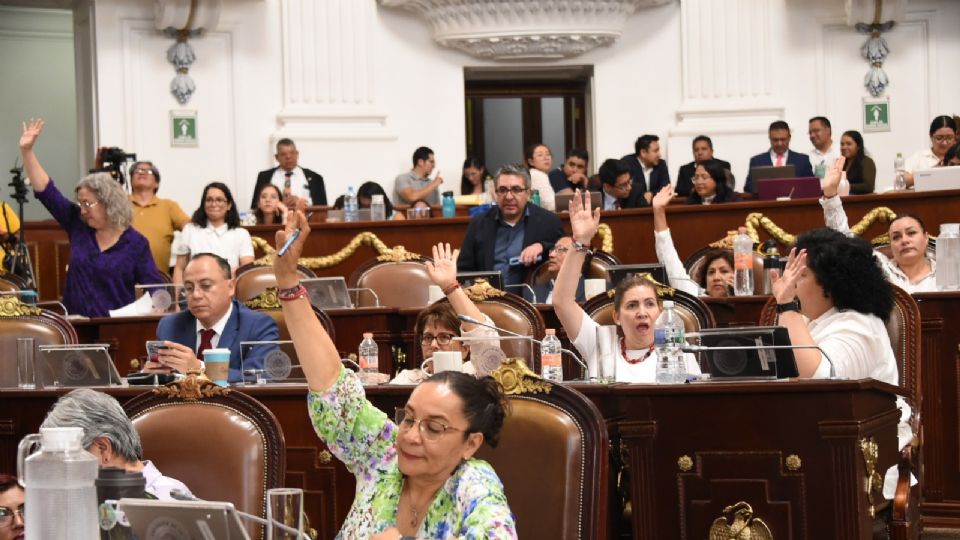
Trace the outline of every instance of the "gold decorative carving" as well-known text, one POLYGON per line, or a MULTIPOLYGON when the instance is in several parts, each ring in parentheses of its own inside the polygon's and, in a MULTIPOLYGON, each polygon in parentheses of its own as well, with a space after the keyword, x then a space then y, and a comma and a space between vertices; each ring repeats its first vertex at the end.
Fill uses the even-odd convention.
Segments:
POLYGON ((419 254, 407 251, 404 246, 398 245, 391 249, 380 254, 377 258, 378 261, 383 262, 401 262, 411 260, 416 260, 420 258, 419 254))
POLYGON ((528 367, 522 358, 511 358, 503 361, 500 367, 491 372, 491 376, 501 384, 506 395, 512 395, 524 393, 551 393, 552 385, 538 376, 528 367))
POLYGON ((883 500, 882 495, 883 478, 877 469, 877 464, 879 453, 879 447, 873 437, 860 439, 860 448, 863 456, 866 475, 864 482, 864 491, 867 495, 868 507, 868 512, 871 518, 875 516, 876 502, 883 500), (877 497, 874 493, 881 494, 877 497))
MULTIPOLYGON (((662 284, 655 279, 651 273, 641 273, 636 275, 649 281, 653 284, 658 296, 662 297, 666 296, 672 298, 675 294, 675 289, 667 285, 662 284)), ((607 290, 606 294, 609 298, 613 298, 615 295, 615 288, 607 290)))
POLYGON ((773 540, 772 532, 763 520, 754 517, 751 505, 742 501, 734 505, 725 507, 723 511, 723 516, 715 519, 709 531, 709 540, 773 540), (729 522, 728 515, 733 512, 733 523, 729 522))
MULTIPOLYGON (((420 258, 418 254, 406 251, 403 246, 389 247, 372 232, 363 232, 358 234, 344 247, 332 255, 317 257, 302 258, 297 262, 301 265, 311 269, 322 269, 336 266, 355 253, 359 247, 366 245, 370 246, 381 256, 390 257, 386 260, 410 260, 420 258)), ((251 241, 255 249, 260 249, 266 254, 257 260, 253 264, 265 266, 272 264, 276 251, 265 239, 258 237, 252 237, 251 241)))
POLYGON ((278 296, 278 287, 269 287, 259 295, 243 302, 249 309, 280 309, 281 305, 278 296))
POLYGON ((200 399, 228 395, 231 391, 230 389, 221 387, 210 380, 199 370, 190 369, 187 373, 184 379, 170 383, 163 387, 157 388, 153 390, 154 394, 167 397, 169 399, 181 399, 189 401, 195 401, 200 399))
POLYGON ((37 307, 22 303, 17 295, 3 295, 0 299, 0 317, 17 317, 27 315, 38 315, 43 311, 37 307))
POLYGON ((613 234, 608 224, 604 223, 601 223, 598 228, 597 232, 601 240, 601 250, 608 253, 612 254, 614 249, 613 234))
MULTIPOLYGON (((796 240, 796 236, 785 231, 770 219, 761 213, 749 213, 746 219, 745 224, 748 234, 755 243, 760 243, 759 230, 762 229, 783 246, 792 246, 796 240)), ((854 235, 861 236, 876 222, 887 223, 896 218, 896 213, 887 207, 877 207, 868 212, 861 220, 850 228, 854 235)), ((737 234, 737 230, 727 231, 727 236, 722 239, 710 244, 710 247, 726 249, 732 249, 734 240, 737 234)), ((889 243, 888 233, 884 233, 871 240, 872 245, 877 245, 889 243)))
POLYGON ((684 472, 688 472, 692 470, 694 463, 691 457, 687 455, 683 455, 678 458, 677 463, 679 469, 684 472))
POLYGON ((329 451, 325 449, 319 453, 319 462, 322 464, 329 464, 332 460, 332 455, 329 451))
POLYGON ((136 371, 140 369, 140 360, 135 358, 129 361, 129 366, 132 371, 136 371))
POLYGON ((501 297, 505 296, 505 292, 494 287, 484 278, 477 278, 473 284, 463 289, 463 290, 471 301, 475 302, 479 302, 493 298, 501 297))
POLYGON ((785 461, 785 465, 788 470, 796 472, 801 468, 802 464, 802 460, 797 454, 791 454, 786 457, 785 461))

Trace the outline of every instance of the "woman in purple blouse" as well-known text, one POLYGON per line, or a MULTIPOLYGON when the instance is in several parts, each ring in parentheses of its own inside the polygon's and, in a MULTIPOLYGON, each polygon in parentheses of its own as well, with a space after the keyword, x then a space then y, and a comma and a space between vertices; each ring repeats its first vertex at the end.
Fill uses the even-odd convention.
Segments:
POLYGON ((19 144, 24 167, 36 197, 67 232, 70 242, 70 260, 63 297, 63 302, 70 313, 94 317, 108 316, 108 311, 134 302, 134 285, 160 283, 164 281, 157 269, 145 237, 131 227, 132 213, 130 202, 121 185, 105 173, 92 174, 80 180, 75 191, 77 202, 73 202, 62 194, 40 164, 32 148, 44 126, 44 121, 32 119, 24 124, 19 144))

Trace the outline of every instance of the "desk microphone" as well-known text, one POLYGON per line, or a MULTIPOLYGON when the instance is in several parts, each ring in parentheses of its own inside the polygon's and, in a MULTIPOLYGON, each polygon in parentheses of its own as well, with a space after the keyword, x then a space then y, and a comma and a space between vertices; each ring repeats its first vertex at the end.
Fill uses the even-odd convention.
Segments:
MULTIPOLYGON (((305 533, 295 529, 275 520, 268 520, 239 510, 234 507, 233 510, 238 516, 265 526, 278 528, 289 534, 293 535, 304 540, 313 540, 305 533)), ((177 488, 170 490, 171 498, 181 501, 196 502, 207 502, 186 491, 177 488)))
POLYGON ((781 350, 814 349, 818 350, 830 365, 829 379, 837 379, 836 375, 834 363, 820 346, 816 345, 760 345, 726 346, 709 346, 685 344, 681 346, 682 352, 687 352, 694 353, 698 352, 721 351, 748 350, 781 350))
MULTIPOLYGON (((542 346, 542 342, 536 339, 531 336, 527 336, 481 321, 467 315, 458 315, 458 319, 464 322, 478 325, 493 329, 513 336, 526 338, 537 344, 542 346)), ((579 379, 572 379, 575 380, 589 381, 589 368, 575 353, 567 349, 561 348, 561 352, 566 354, 574 359, 577 364, 582 368, 583 377, 579 379)))

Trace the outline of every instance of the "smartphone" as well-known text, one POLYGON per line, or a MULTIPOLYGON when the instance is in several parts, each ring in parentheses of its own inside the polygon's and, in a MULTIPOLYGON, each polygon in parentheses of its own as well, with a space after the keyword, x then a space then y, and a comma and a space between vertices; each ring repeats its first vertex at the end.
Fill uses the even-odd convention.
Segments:
POLYGON ((167 349, 170 347, 166 345, 165 346, 165 342, 161 340, 146 340, 147 361, 158 362, 158 354, 161 349, 167 349))

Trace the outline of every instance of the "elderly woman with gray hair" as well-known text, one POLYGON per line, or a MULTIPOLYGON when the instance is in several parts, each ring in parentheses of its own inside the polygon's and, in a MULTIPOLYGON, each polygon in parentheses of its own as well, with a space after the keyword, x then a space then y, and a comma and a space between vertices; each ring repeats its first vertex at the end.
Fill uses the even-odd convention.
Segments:
POLYGON ((131 227, 132 215, 131 204, 121 185, 105 173, 92 174, 81 179, 75 190, 77 202, 72 202, 59 191, 40 163, 32 149, 44 125, 44 121, 32 119, 24 123, 19 145, 24 167, 36 197, 66 231, 70 241, 70 262, 62 301, 70 313, 96 317, 109 316, 109 310, 121 307, 134 301, 134 285, 159 283, 164 281, 157 269, 146 239, 131 227))
POLYGON ((163 476, 156 466, 143 458, 140 437, 119 402, 111 396, 89 389, 77 389, 61 397, 56 403, 42 423, 41 428, 79 427, 83 430, 82 446, 97 458, 100 466, 120 468, 128 472, 139 472, 145 477, 145 492, 161 500, 171 500, 170 492, 175 489, 190 494, 189 488, 178 480, 163 476))

